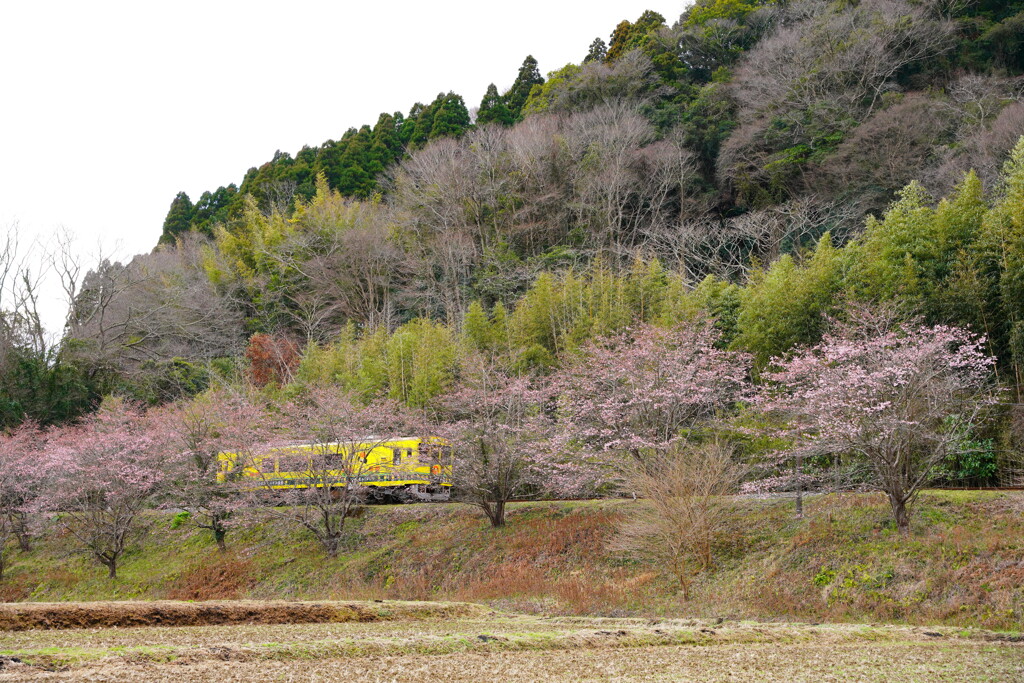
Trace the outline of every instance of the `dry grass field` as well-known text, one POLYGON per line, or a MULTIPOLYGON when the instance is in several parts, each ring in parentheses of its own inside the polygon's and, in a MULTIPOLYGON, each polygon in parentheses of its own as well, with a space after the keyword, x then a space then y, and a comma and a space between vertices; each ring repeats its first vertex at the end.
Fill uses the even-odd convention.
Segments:
POLYGON ((1024 644, 1018 636, 964 629, 840 624, 801 624, 630 618, 550 617, 504 613, 476 605, 389 602, 293 603, 275 603, 264 608, 258 603, 110 603, 3 606, 5 623, 21 630, 0 630, 0 681, 292 681, 366 680, 637 681, 1024 681, 1024 644), (139 623, 143 613, 148 624, 188 623, 180 626, 114 626, 118 623, 139 623), (325 623, 308 623, 314 611, 324 616, 325 623), (202 612, 216 622, 200 626, 202 612), (94 625, 87 622, 89 613, 97 615, 94 625), (60 619, 61 608, 74 618, 60 619), (235 623, 247 614, 249 623, 235 623))

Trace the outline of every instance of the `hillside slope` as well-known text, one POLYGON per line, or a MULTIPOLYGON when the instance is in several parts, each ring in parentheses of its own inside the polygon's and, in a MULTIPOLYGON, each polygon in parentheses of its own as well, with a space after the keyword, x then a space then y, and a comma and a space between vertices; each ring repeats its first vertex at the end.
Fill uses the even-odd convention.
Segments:
POLYGON ((883 621, 1022 630, 1024 616, 1024 492, 928 492, 921 497, 910 540, 899 539, 883 499, 872 495, 831 495, 810 499, 805 520, 793 520, 790 500, 745 500, 717 552, 717 568, 698 578, 690 601, 682 601, 669 574, 660 568, 605 550, 616 526, 636 501, 542 502, 513 505, 506 529, 491 530, 473 509, 456 504, 374 507, 350 523, 349 551, 329 561, 301 531, 272 522, 232 531, 229 553, 220 555, 208 534, 171 524, 171 515, 157 516, 143 545, 125 560, 119 581, 109 582, 103 570, 83 556, 69 555, 67 540, 44 538, 31 552, 12 555, 8 574, 0 584, 0 600, 187 599, 418 599, 479 601, 503 608, 539 613, 627 616, 883 621))

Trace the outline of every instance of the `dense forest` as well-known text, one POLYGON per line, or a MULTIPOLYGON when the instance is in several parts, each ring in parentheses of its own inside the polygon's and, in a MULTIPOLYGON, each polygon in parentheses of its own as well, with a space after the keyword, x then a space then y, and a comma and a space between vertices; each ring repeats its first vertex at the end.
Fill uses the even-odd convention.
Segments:
MULTIPOLYGON (((54 259, 71 304, 61 340, 51 343, 41 328, 31 273, 22 272, 13 240, 0 256, 0 427, 66 424, 92 412, 111 394, 151 407, 186 399, 220 385, 247 381, 285 398, 314 387, 335 386, 368 400, 383 397, 422 408, 458 385, 481 356, 517 377, 548 377, 571 362, 591 342, 645 323, 667 329, 684 322, 710 321, 717 348, 751 355, 750 380, 759 383, 775 358, 812 346, 862 304, 909 324, 954 325, 983 334, 992 355, 1003 408, 972 438, 988 444, 990 458, 1015 451, 1024 433, 1015 405, 1024 386, 1024 93, 1024 3, 992 0, 700 0, 673 22, 650 10, 580 50, 580 61, 546 73, 528 56, 507 89, 491 84, 476 108, 451 91, 317 145, 283 153, 193 202, 184 192, 174 197, 155 251, 127 261, 83 264, 68 250, 54 259)), ((995 482, 995 469, 974 468, 966 477, 995 482)))

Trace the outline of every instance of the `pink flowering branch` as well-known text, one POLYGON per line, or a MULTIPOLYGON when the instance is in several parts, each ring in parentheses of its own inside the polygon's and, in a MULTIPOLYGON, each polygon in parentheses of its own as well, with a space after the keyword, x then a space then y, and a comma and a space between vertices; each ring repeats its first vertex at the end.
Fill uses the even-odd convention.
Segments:
POLYGON ((930 478, 936 465, 954 452, 983 417, 985 408, 996 400, 990 389, 994 359, 984 352, 984 339, 960 328, 911 326, 907 329, 877 326, 871 318, 862 323, 851 325, 825 337, 821 344, 783 359, 775 359, 770 370, 762 375, 766 383, 756 402, 760 409, 783 425, 782 430, 794 447, 777 455, 778 460, 827 454, 851 456, 864 465, 868 485, 887 494, 900 532, 909 530, 909 507, 930 478))

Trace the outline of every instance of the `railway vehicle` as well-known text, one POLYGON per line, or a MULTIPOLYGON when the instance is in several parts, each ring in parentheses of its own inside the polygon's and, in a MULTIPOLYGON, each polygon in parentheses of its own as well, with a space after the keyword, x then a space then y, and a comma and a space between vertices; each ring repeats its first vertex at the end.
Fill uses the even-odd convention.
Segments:
POLYGON ((220 467, 217 481, 226 482, 229 477, 252 481, 255 486, 280 491, 318 487, 357 487, 370 503, 440 501, 449 500, 452 482, 451 445, 439 436, 389 438, 367 437, 358 441, 300 444, 275 447, 257 455, 248 456, 227 452, 219 454, 220 467))

